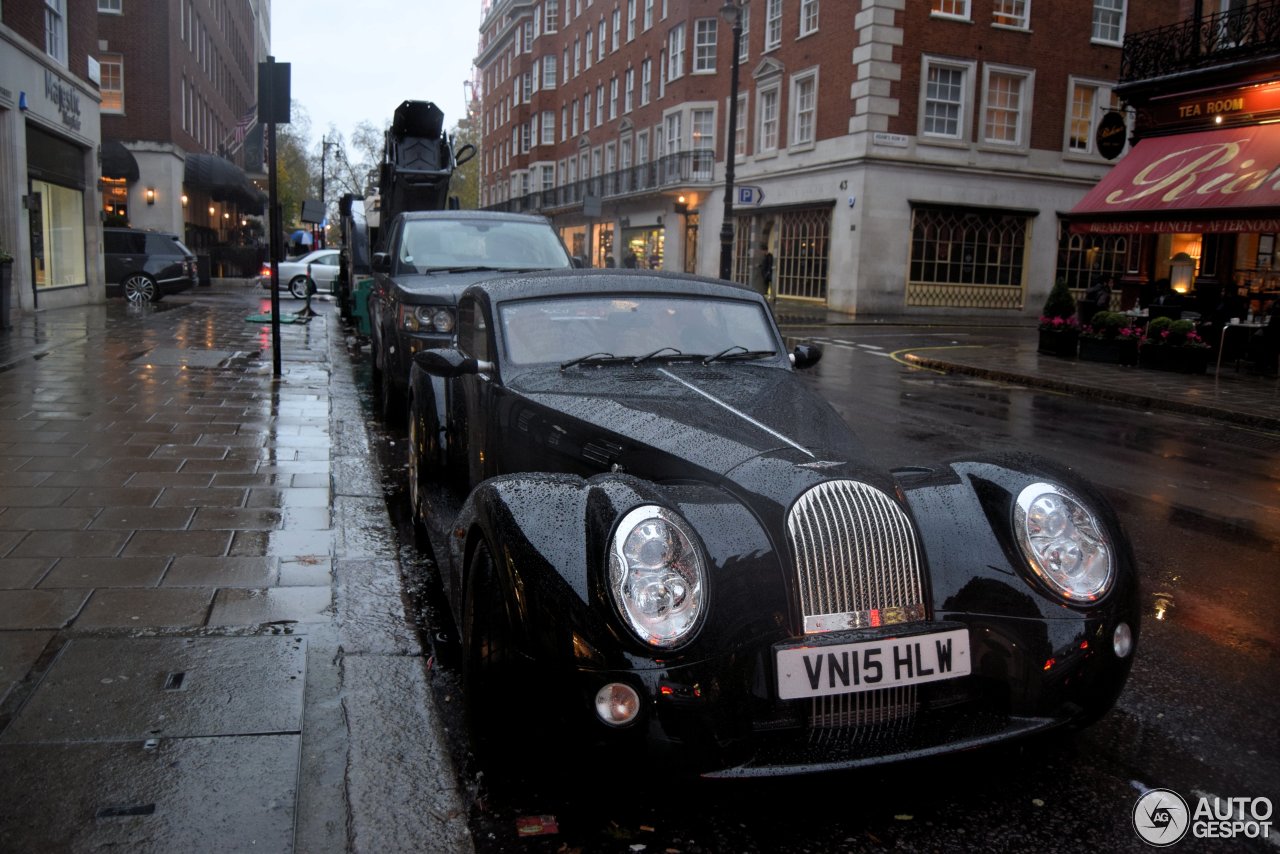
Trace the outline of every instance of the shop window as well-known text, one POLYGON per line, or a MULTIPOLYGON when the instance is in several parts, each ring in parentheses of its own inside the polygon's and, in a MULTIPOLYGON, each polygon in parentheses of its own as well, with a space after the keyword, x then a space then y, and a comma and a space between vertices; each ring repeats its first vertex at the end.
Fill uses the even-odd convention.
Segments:
POLYGON ((1024 299, 1023 286, 1031 218, 1019 213, 960 208, 914 207, 912 213, 912 234, 906 300, 908 305, 998 309, 1022 309, 1024 299))
POLYGON ((101 73, 101 109, 103 113, 124 113, 123 100, 124 94, 123 71, 123 56, 119 54, 104 54, 100 57, 101 73))
POLYGON ((81 190, 32 179, 29 201, 32 252, 35 284, 38 289, 86 285, 83 194, 81 190))
POLYGON ((1072 234, 1066 221, 1059 221, 1057 262, 1054 281, 1064 280, 1079 299, 1098 275, 1110 275, 1118 281, 1128 271, 1129 237, 1124 235, 1072 234))
POLYGON ((803 299, 826 301, 827 294, 831 215, 830 209, 809 209, 783 212, 778 219, 778 236, 775 263, 775 286, 780 296, 803 299))

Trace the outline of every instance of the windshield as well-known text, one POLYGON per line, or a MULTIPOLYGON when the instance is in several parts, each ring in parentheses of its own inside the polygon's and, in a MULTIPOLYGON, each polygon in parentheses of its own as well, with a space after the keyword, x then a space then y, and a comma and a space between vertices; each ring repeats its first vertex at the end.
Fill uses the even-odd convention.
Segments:
POLYGON ((398 255, 398 263, 401 270, 421 273, 478 267, 499 270, 539 270, 571 267, 571 262, 557 235, 548 223, 493 220, 431 219, 406 221, 398 255))
POLYGON ((710 357, 728 349, 755 354, 773 354, 780 348, 764 309, 757 303, 730 299, 657 295, 614 295, 505 302, 499 306, 499 323, 508 361, 516 365, 547 363, 565 364, 586 356, 617 357, 640 357, 657 353, 666 359, 690 356, 710 357))

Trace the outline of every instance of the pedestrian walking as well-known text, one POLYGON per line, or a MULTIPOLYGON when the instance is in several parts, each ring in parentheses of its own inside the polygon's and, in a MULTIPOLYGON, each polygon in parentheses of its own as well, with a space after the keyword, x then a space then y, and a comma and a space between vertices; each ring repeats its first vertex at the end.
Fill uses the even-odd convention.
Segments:
POLYGON ((764 255, 760 263, 759 267, 764 287, 764 293, 767 295, 770 291, 773 279, 774 261, 774 257, 767 245, 763 247, 764 251, 764 255))

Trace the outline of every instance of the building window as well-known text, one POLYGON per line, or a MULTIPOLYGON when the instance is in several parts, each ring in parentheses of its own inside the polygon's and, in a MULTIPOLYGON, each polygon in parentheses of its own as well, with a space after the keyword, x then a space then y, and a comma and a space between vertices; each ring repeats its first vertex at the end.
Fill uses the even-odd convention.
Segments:
POLYGON ((583 128, 584 132, 590 130, 591 124, 592 102, 592 96, 589 90, 584 94, 583 101, 583 128))
POLYGON ((597 61, 603 61, 606 56, 607 26, 603 15, 598 23, 598 50, 597 61))
POLYGON ((1029 12, 1030 0, 995 0, 993 11, 993 25, 1025 30, 1029 28, 1029 12))
POLYGON ((694 61, 693 72, 714 72, 716 68, 716 54, 717 20, 713 18, 706 18, 695 21, 694 61))
POLYGON ((790 147, 794 149, 812 147, 815 141, 817 70, 793 78, 791 99, 792 109, 790 140, 790 147))
POLYGON ((572 135, 576 137, 579 133, 579 102, 576 98, 572 104, 571 113, 572 135))
POLYGON ((593 31, 589 29, 586 33, 585 46, 585 63, 584 67, 587 69, 591 68, 594 40, 593 31))
POLYGON ((931 0, 931 15, 968 20, 970 16, 969 0, 931 0))
POLYGON ((983 142, 1001 145, 1021 146, 1025 144, 1025 117, 1031 113, 1026 102, 1032 89, 1031 73, 989 65, 984 68, 985 77, 983 116, 983 142))
POLYGON ((543 111, 541 119, 541 144, 546 145, 551 145, 555 143, 555 117, 553 111, 543 111))
POLYGON ((611 51, 616 52, 619 48, 621 33, 621 13, 620 9, 614 8, 612 16, 611 51))
POLYGON ((566 141, 568 137, 568 130, 569 126, 568 119, 568 105, 561 106, 560 124, 561 128, 561 141, 566 141))
POLYGON ((122 14, 122 4, 123 0, 97 0, 97 7, 99 12, 106 13, 122 14))
POLYGON ((542 88, 547 89, 554 89, 557 84, 557 68, 554 55, 544 57, 543 64, 543 75, 542 88))
POLYGON ((636 29, 636 0, 627 0, 627 35, 626 40, 629 43, 635 39, 636 29))
POLYGON ((769 88, 759 90, 758 105, 759 124, 757 130, 757 139, 756 150, 757 154, 768 154, 776 152, 779 144, 779 88, 775 85, 769 88))
POLYGON ((682 23, 673 28, 669 34, 667 56, 668 54, 667 80, 674 80, 682 76, 684 72, 685 32, 684 24, 682 23))
POLYGON ((642 28, 642 31, 647 31, 652 27, 653 23, 654 0, 644 0, 642 28))
POLYGON ((573 72, 575 77, 579 75, 582 69, 581 62, 581 43, 579 39, 575 38, 573 48, 573 72))
POLYGON ((907 299, 908 306, 938 306, 1021 310, 1024 301, 1023 286, 1031 220, 1024 214, 970 208, 932 207, 917 206, 912 209, 912 230, 907 299))
POLYGON ((1125 14, 1125 0, 1094 0, 1093 7, 1092 30, 1092 40, 1101 43, 1118 46, 1122 45, 1124 32, 1125 14))
POLYGON ((773 50, 780 46, 781 42, 782 10, 782 0, 766 0, 765 40, 764 47, 765 51, 773 50))
POLYGON ((631 112, 634 106, 635 68, 628 68, 625 73, 623 112, 627 113, 631 112))
POLYGON ((947 64, 926 58, 925 86, 922 95, 924 103, 922 113, 921 132, 923 136, 941 139, 963 140, 966 136, 967 104, 969 96, 971 66, 947 64))
POLYGON ((740 63, 746 62, 749 57, 750 6, 741 6, 740 10, 741 36, 739 42, 739 59, 740 63))
POLYGON ((641 64, 641 78, 640 105, 643 106, 649 103, 651 94, 652 74, 652 60, 646 57, 641 64))
POLYGON ((619 83, 618 77, 614 76, 610 82, 610 92, 609 115, 610 120, 616 119, 618 115, 619 83))
POLYGON ((65 66, 67 62, 67 45, 64 6, 64 0, 45 0, 45 22, 46 52, 52 59, 65 66))
POLYGON ((734 151, 735 157, 745 156, 747 152, 748 102, 747 94, 743 93, 738 96, 738 103, 736 121, 736 126, 734 130, 734 151))
POLYGON ((801 0, 800 6, 799 31, 801 37, 817 32, 819 17, 819 0, 801 0))
POLYGON ((1127 271, 1131 241, 1127 235, 1071 234, 1067 220, 1060 220, 1058 224, 1059 235, 1057 261, 1054 281, 1064 280, 1069 288, 1079 291, 1087 290, 1097 276, 1110 274, 1118 281, 1127 271))
POLYGON ((558 4, 559 0, 546 0, 545 4, 544 25, 544 31, 548 33, 553 33, 558 31, 559 25, 559 13, 558 4))
POLYGON ((714 109, 694 109, 691 113, 691 125, 692 147, 695 152, 692 177, 696 180, 709 181, 713 178, 714 158, 714 109))
POLYGON ((100 57, 101 73, 101 109, 103 113, 123 113, 124 109, 123 56, 119 54, 104 54, 100 57))
POLYGON ((595 125, 598 126, 602 125, 604 121, 605 97, 605 92, 604 85, 601 84, 596 87, 596 102, 595 125))
POLYGON ((1091 155, 1095 153, 1095 136, 1097 123, 1105 107, 1115 109, 1118 105, 1110 87, 1105 84, 1074 80, 1070 80, 1068 131, 1065 150, 1072 153, 1091 155))

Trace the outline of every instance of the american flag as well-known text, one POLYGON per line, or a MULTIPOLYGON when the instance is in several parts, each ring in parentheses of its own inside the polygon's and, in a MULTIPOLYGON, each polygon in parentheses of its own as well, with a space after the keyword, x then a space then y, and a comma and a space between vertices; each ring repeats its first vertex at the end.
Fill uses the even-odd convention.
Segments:
POLYGON ((246 112, 237 122, 233 132, 234 138, 237 145, 243 144, 245 137, 256 121, 257 113, 256 103, 246 111, 246 112))

